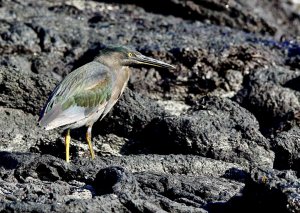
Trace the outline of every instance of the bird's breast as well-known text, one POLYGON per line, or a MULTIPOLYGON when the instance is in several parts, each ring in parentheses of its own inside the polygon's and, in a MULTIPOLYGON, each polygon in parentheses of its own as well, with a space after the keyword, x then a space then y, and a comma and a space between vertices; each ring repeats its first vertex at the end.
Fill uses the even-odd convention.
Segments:
POLYGON ((131 69, 130 71, 129 67, 122 67, 121 70, 116 73, 115 80, 112 93, 111 99, 117 101, 122 93, 123 93, 125 88, 126 88, 128 80, 129 80, 131 73, 131 69))
POLYGON ((112 89, 112 93, 110 99, 109 99, 105 108, 101 116, 101 119, 108 113, 115 104, 123 92, 126 87, 128 81, 131 73, 131 70, 127 67, 122 67, 122 68, 119 72, 115 72, 114 75, 114 80, 112 89))

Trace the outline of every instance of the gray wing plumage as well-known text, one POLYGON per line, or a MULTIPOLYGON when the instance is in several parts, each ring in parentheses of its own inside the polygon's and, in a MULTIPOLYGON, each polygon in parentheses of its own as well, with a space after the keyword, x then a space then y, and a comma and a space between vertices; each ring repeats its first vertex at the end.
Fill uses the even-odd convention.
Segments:
POLYGON ((70 73, 53 91, 46 104, 39 119, 39 124, 47 129, 52 129, 61 126, 69 125, 86 118, 92 113, 98 110, 104 109, 112 93, 113 79, 113 75, 109 72, 109 68, 98 62, 91 62, 86 64, 70 73))

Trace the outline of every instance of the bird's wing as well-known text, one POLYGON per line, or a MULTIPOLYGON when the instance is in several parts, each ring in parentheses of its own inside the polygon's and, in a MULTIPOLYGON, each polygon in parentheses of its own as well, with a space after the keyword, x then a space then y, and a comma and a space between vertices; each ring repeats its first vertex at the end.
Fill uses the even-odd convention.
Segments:
POLYGON ((68 75, 66 77, 54 90, 48 100, 46 105, 43 110, 39 121, 40 125, 47 129, 51 129, 62 126, 74 123, 87 117, 93 112, 103 109, 111 96, 112 90, 113 75, 109 72, 109 68, 97 62, 90 62, 75 70, 68 75))

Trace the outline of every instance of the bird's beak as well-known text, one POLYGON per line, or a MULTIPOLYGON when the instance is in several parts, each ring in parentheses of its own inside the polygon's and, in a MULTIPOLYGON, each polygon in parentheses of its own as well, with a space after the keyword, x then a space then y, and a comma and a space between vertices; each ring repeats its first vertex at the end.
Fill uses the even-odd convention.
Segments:
POLYGON ((143 55, 137 55, 134 59, 136 63, 140 64, 144 64, 152 66, 160 67, 164 68, 168 68, 175 69, 175 66, 169 64, 162 61, 158 60, 148 57, 147 57, 143 55))

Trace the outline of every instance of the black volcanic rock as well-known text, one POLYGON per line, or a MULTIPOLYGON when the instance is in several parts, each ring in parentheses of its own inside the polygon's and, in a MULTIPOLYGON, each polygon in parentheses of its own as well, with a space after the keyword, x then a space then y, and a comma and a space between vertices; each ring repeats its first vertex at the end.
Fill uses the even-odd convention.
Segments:
POLYGON ((185 155, 172 155, 162 158, 158 155, 139 155, 133 156, 98 158, 93 161, 79 160, 69 164, 60 159, 45 155, 41 156, 32 154, 27 156, 18 154, 1 153, 1 168, 2 180, 0 184, 2 190, 6 191, 7 195, 3 197, 4 203, 0 204, 0 208, 4 211, 11 209, 18 211, 25 209, 32 211, 42 208, 51 209, 55 212, 59 212, 63 209, 68 212, 90 209, 91 211, 101 204, 103 210, 110 211, 114 208, 130 211, 161 210, 187 212, 192 211, 204 213, 207 203, 225 201, 239 193, 244 184, 230 178, 233 173, 236 178, 238 173, 232 170, 239 171, 240 181, 247 177, 247 169, 236 164, 221 162, 201 157, 185 155), (23 195, 24 202, 18 202, 18 196, 23 195), (71 204, 72 209, 64 209, 71 204), (16 163, 8 165, 7 161, 16 163), (64 205, 58 205, 57 202, 64 203, 64 205), (35 205, 36 201, 40 205, 35 205), (200 194, 196 196, 192 194, 200 194))
POLYGON ((299 103, 300 94, 298 90, 293 86, 299 77, 300 73, 299 71, 293 71, 280 67, 275 66, 267 69, 259 69, 249 75, 245 81, 245 85, 243 89, 238 92, 235 98, 239 103, 255 115, 260 123, 262 131, 266 134, 273 134, 277 131, 281 131, 283 129, 288 129, 298 120, 297 115, 300 110, 300 101, 299 103))
POLYGON ((293 1, 219 1, 215 0, 191 1, 168 0, 162 1, 68 1, 0 0, 0 212, 215 212, 299 212, 299 162, 300 77, 299 64, 300 48, 298 36, 299 32, 299 5, 293 1), (57 83, 73 70, 92 60, 104 46, 112 44, 129 46, 146 55, 175 65, 177 69, 171 70, 137 66, 132 68, 132 75, 124 94, 106 118, 94 124, 92 136, 97 159, 91 161, 85 139, 85 127, 71 131, 71 163, 65 163, 64 133, 59 129, 45 131, 37 125, 38 116, 49 95, 57 83))
POLYGON ((40 75, 40 76, 33 73, 24 74, 14 69, 9 68, 2 66, 0 69, 0 83, 1 93, 0 102, 1 106, 9 108, 18 109, 22 110, 23 112, 28 113, 35 115, 39 115, 40 111, 42 108, 48 96, 55 86, 55 83, 59 83, 57 81, 49 76, 40 75))
POLYGON ((127 88, 124 93, 116 105, 112 110, 111 116, 106 117, 104 120, 96 124, 95 128, 100 129, 107 133, 114 133, 120 136, 131 137, 142 137, 144 136, 139 136, 141 133, 152 120, 157 117, 165 117, 168 113, 160 106, 147 97, 143 97, 127 88))
POLYGON ((275 156, 274 167, 278 169, 292 169, 296 171, 298 175, 300 171, 299 169, 300 157, 299 153, 300 145, 300 131, 299 127, 293 127, 293 128, 287 131, 282 132, 276 136, 272 142, 272 147, 275 153, 275 156))
POLYGON ((237 104, 227 99, 215 97, 206 97, 199 100, 198 105, 192 108, 187 112, 178 117, 167 117, 159 118, 153 122, 151 127, 149 127, 149 137, 152 142, 156 144, 157 152, 168 153, 190 153, 230 162, 235 162, 244 165, 256 165, 272 167, 274 158, 274 154, 270 149, 269 141, 259 132, 259 126, 254 116, 237 104))

